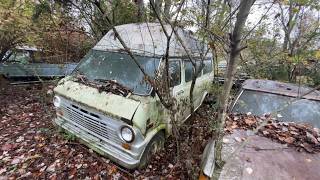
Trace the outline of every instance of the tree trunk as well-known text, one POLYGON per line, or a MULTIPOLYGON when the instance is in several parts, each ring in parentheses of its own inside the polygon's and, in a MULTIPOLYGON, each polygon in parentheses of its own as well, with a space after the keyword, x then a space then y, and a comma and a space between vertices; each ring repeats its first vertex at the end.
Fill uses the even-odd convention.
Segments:
POLYGON ((135 0, 135 2, 138 8, 138 12, 137 13, 138 17, 138 21, 141 22, 143 21, 144 11, 144 1, 142 0, 135 0))
POLYGON ((172 4, 171 0, 165 0, 164 10, 164 14, 169 20, 170 18, 170 9, 172 4))
POLYGON ((158 15, 161 19, 162 15, 162 10, 161 12, 162 4, 162 0, 149 0, 151 8, 152 10, 153 8, 153 12, 151 16, 152 16, 154 20, 156 20, 158 15))
POLYGON ((251 8, 255 0, 241 0, 239 10, 237 14, 235 25, 232 33, 230 39, 230 50, 229 61, 225 77, 225 81, 222 93, 219 99, 218 118, 216 130, 217 130, 216 145, 215 151, 216 163, 217 167, 215 170, 215 175, 219 176, 219 173, 222 168, 224 163, 221 156, 222 152, 222 147, 223 143, 222 140, 224 133, 224 128, 226 116, 227 116, 228 104, 230 93, 233 83, 234 76, 236 72, 236 68, 240 53, 241 49, 240 45, 241 39, 241 34, 248 16, 251 8))
POLYGON ((162 9, 162 1, 164 0, 155 0, 155 9, 158 14, 161 15, 162 9))

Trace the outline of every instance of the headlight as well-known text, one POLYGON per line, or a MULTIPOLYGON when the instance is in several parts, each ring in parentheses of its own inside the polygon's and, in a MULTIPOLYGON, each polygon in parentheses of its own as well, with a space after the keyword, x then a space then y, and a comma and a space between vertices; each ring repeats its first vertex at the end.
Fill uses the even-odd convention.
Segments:
POLYGON ((134 139, 134 132, 131 128, 127 126, 123 126, 121 129, 121 133, 122 139, 129 143, 133 141, 134 139))
POLYGON ((55 107, 60 107, 61 101, 61 100, 58 96, 54 96, 53 99, 53 103, 55 107))

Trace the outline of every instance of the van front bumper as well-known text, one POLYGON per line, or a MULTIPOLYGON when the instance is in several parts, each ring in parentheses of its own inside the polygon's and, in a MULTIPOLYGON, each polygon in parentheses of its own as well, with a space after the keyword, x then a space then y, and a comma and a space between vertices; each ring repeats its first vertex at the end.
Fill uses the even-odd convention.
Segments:
POLYGON ((131 154, 133 153, 128 153, 128 150, 122 149, 113 145, 94 136, 78 127, 77 126, 77 125, 60 116, 58 116, 54 121, 55 124, 67 131, 73 134, 84 144, 93 150, 100 154, 109 158, 109 159, 126 168, 131 169, 138 167, 140 160, 141 155, 143 152, 147 144, 147 142, 140 143, 140 148, 138 149, 142 149, 141 153, 133 155, 131 154))

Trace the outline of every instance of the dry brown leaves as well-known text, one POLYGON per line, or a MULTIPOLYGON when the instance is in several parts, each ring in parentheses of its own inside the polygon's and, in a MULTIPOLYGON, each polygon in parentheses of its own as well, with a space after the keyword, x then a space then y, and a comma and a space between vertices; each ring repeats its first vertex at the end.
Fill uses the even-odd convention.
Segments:
POLYGON ((93 81, 89 81, 84 75, 77 75, 75 79, 76 79, 76 82, 79 82, 94 88, 97 88, 99 92, 99 93, 104 92, 110 93, 123 96, 125 97, 131 93, 132 93, 132 90, 129 89, 114 81, 110 80, 106 80, 100 79, 94 82, 93 81), (99 84, 98 82, 99 80, 99 84))
POLYGON ((129 171, 118 166, 111 161, 99 155, 76 141, 69 141, 51 124, 55 113, 52 103, 52 97, 48 97, 48 102, 44 101, 44 94, 49 92, 47 87, 42 88, 38 88, 33 85, 29 86, 10 86, 6 88, 0 87, 0 179, 14 179, 18 178, 31 179, 135 179, 190 179, 190 175, 194 175, 198 174, 201 160, 201 155, 208 139, 212 137, 209 127, 209 121, 207 118, 213 113, 209 105, 202 106, 195 115, 190 118, 179 131, 180 135, 180 161, 177 161, 177 152, 176 139, 171 137, 166 142, 166 149, 155 156, 146 169, 129 171))
POLYGON ((268 117, 260 117, 249 115, 230 115, 227 120, 225 130, 226 132, 231 133, 235 129, 244 129, 253 130, 263 123, 266 124, 258 129, 258 134, 265 137, 275 140, 281 143, 286 144, 289 146, 294 147, 299 151, 305 151, 311 153, 316 153, 320 152, 320 133, 318 128, 313 128, 312 126, 305 124, 301 124, 290 122, 278 122, 268 117))
POLYGON ((130 174, 120 171, 115 171, 118 167, 109 161, 94 153, 84 146, 76 142, 70 142, 63 137, 52 124, 52 120, 55 112, 51 103, 52 96, 49 102, 44 101, 48 88, 38 88, 35 85, 31 86, 13 86, 5 89, 0 86, 0 179, 15 179, 19 178, 28 179, 110 179, 120 177, 127 180, 130 174))

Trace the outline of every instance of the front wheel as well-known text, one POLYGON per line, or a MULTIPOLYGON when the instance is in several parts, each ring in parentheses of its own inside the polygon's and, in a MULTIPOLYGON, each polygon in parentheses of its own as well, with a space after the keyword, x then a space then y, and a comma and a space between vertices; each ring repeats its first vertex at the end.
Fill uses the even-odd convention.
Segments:
POLYGON ((158 132, 150 141, 145 149, 141 158, 139 167, 137 168, 141 169, 145 168, 149 162, 152 156, 156 154, 158 152, 164 147, 165 137, 164 133, 161 131, 162 132, 158 132))

